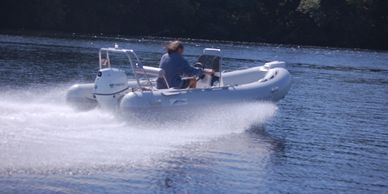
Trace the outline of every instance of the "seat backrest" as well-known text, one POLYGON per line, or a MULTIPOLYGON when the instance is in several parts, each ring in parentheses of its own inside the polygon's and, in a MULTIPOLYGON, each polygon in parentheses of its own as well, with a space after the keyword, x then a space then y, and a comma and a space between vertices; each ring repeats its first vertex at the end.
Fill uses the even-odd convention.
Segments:
POLYGON ((163 69, 155 67, 145 66, 140 66, 142 67, 137 67, 135 70, 136 74, 145 76, 149 80, 148 85, 149 83, 152 87, 152 81, 151 83, 150 77, 154 77, 161 78, 161 80, 163 80, 166 87, 168 88, 170 87, 167 81, 165 76, 165 72, 163 69))
POLYGON ((164 78, 165 74, 165 71, 163 69, 155 67, 145 66, 141 66, 143 67, 136 68, 136 70, 135 70, 137 74, 145 75, 154 77, 163 78, 164 78))

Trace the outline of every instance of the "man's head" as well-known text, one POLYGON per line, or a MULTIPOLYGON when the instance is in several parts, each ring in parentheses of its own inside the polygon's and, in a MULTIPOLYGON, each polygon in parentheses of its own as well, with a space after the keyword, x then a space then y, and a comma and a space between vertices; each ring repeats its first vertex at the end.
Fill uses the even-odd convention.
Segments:
POLYGON ((167 43, 166 49, 169 54, 176 53, 183 54, 184 48, 183 44, 181 43, 183 42, 177 41, 171 41, 171 43, 170 41, 168 45, 167 43))

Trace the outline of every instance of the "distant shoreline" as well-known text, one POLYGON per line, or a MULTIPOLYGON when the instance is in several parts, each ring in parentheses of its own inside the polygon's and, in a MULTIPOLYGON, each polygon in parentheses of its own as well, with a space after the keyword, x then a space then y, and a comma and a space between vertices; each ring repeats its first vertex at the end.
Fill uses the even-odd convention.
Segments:
POLYGON ((388 0, 361 1, 341 0, 250 0, 238 1, 216 0, 172 0, 164 1, 152 0, 130 1, 100 1, 90 0, 76 1, 54 0, 4 0, 0 7, 0 16, 2 20, 0 31, 14 31, 23 33, 36 32, 48 34, 53 33, 57 34, 68 33, 99 35, 121 37, 165 37, 204 40, 251 42, 266 44, 297 45, 344 48, 353 48, 383 50, 388 50, 388 0))

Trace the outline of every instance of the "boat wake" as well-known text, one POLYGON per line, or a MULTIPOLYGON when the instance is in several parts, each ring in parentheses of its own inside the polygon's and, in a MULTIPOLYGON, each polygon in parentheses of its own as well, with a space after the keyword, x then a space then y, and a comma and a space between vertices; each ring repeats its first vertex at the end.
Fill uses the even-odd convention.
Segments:
POLYGON ((11 174, 52 173, 88 173, 109 168, 128 168, 138 165, 152 165, 152 162, 161 157, 166 157, 167 153, 180 149, 184 146, 204 142, 236 133, 242 133, 253 125, 262 125, 276 113, 276 105, 269 103, 244 103, 214 107, 206 107, 205 114, 178 121, 156 121, 150 116, 146 122, 141 123, 133 121, 129 118, 116 117, 114 114, 96 109, 88 112, 78 112, 74 110, 65 103, 65 87, 56 87, 37 89, 7 90, 0 98, 0 174, 11 174))

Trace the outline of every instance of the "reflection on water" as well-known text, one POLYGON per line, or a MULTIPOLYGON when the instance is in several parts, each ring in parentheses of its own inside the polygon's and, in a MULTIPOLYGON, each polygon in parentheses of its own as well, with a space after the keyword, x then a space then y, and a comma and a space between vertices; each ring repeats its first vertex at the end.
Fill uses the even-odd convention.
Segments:
POLYGON ((262 103, 227 105, 223 107, 211 107, 206 112, 211 112, 217 117, 198 117, 194 120, 164 123, 152 122, 145 125, 118 118, 108 113, 97 110, 86 112, 76 112, 64 103, 65 89, 73 83, 93 81, 98 67, 97 50, 101 47, 107 47, 117 43, 122 47, 135 49, 145 64, 156 66, 163 51, 161 40, 141 40, 85 37, 76 39, 10 36, 0 35, 0 120, 0 188, 3 193, 45 193, 49 192, 78 193, 229 193, 323 193, 333 192, 356 193, 384 193, 388 191, 387 177, 388 173, 388 98, 388 54, 383 52, 265 46, 250 44, 228 44, 216 42, 187 42, 185 50, 188 58, 192 63, 204 47, 218 47, 224 51, 224 69, 229 70, 253 66, 269 60, 286 60, 294 81, 291 92, 277 105, 262 103))

